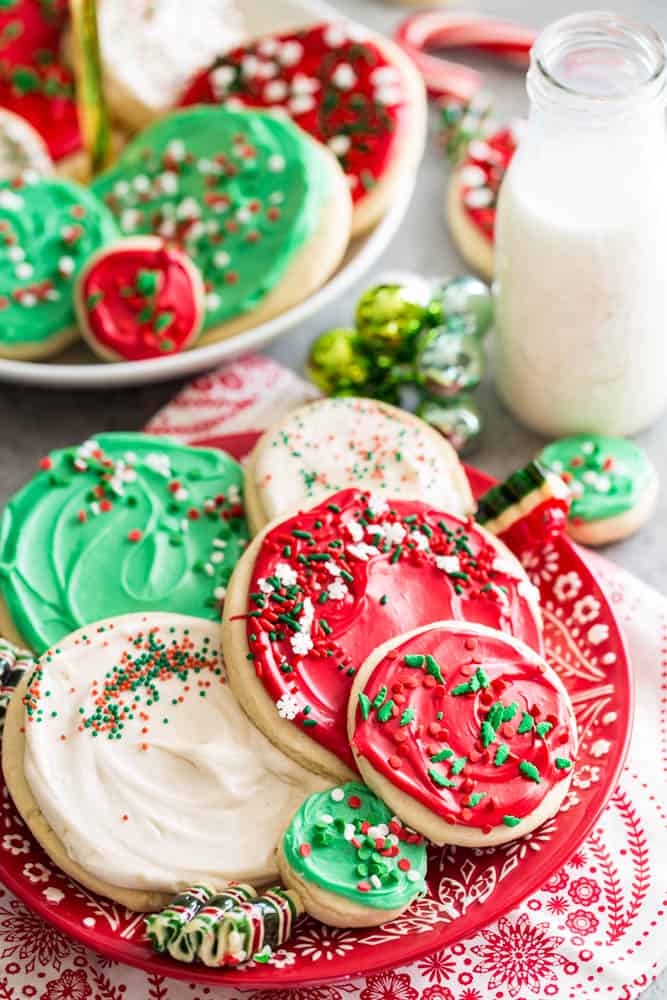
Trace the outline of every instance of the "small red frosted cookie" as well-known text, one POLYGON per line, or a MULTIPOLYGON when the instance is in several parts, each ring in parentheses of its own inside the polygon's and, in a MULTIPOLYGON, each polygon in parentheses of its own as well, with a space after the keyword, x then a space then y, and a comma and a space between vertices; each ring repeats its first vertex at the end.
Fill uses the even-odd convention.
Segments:
POLYGON ((451 232, 459 251, 468 265, 490 281, 494 276, 494 243, 497 200, 500 186, 517 146, 515 132, 510 128, 505 128, 484 139, 470 142, 465 158, 453 173, 447 194, 446 213, 451 232))
POLYGON ((373 225, 388 207, 397 188, 416 168, 422 155, 426 128, 426 106, 423 82, 411 61, 394 43, 374 35, 358 25, 347 23, 324 23, 303 29, 259 38, 218 57, 207 70, 195 77, 181 99, 181 104, 221 103, 231 107, 253 107, 289 115, 302 129, 327 146, 338 159, 348 181, 354 205, 353 235, 373 225))
POLYGON ((314 508, 274 523, 257 536, 240 561, 229 584, 224 607, 223 645, 230 683, 247 713, 276 745, 311 769, 342 779, 356 772, 347 736, 346 713, 350 690, 358 667, 386 639, 444 618, 477 621, 520 637, 537 649, 542 650, 541 621, 535 591, 520 565, 503 544, 473 522, 436 510, 421 501, 390 499, 354 488, 335 493, 314 508))
POLYGON ((442 621, 397 637, 375 649, 361 667, 353 684, 348 711, 348 733, 358 767, 366 783, 404 820, 435 843, 449 843, 475 847, 498 844, 528 833, 557 812, 570 784, 577 747, 576 723, 567 692, 557 675, 540 655, 512 636, 476 624, 442 621))
POLYGON ((204 316, 205 288, 200 272, 188 255, 155 237, 141 237, 123 240, 101 250, 88 262, 78 281, 75 297, 77 315, 82 334, 96 354, 108 361, 139 361, 179 352, 192 345, 200 331, 204 316))

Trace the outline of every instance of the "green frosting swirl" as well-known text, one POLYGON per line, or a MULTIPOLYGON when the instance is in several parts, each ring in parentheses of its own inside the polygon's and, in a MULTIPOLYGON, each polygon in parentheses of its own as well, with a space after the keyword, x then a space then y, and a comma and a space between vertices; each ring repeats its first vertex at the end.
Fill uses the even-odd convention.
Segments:
POLYGON ((39 178, 28 172, 19 186, 10 181, 0 182, 0 351, 41 342, 58 333, 76 326, 73 302, 73 288, 78 274, 87 259, 102 245, 118 238, 118 231, 111 213, 90 191, 72 182, 50 178, 39 178))
POLYGON ((292 123, 264 113, 201 106, 174 113, 153 124, 126 147, 117 165, 97 179, 92 188, 114 212, 125 236, 154 233, 182 246, 201 270, 208 290, 205 327, 215 326, 255 307, 284 275, 296 251, 316 230, 328 191, 326 163, 320 149, 292 123))
POLYGON ((416 896, 425 892, 426 852, 423 838, 402 825, 392 814, 388 807, 364 785, 351 782, 342 786, 312 795, 301 806, 284 835, 282 845, 287 862, 303 879, 335 894, 345 897, 362 906, 385 910, 406 908, 416 896))
POLYGON ((53 452, 41 462, 43 470, 11 499, 0 522, 0 590, 11 618, 25 643, 40 654, 77 628, 110 616, 153 610, 186 614, 216 620, 229 576, 247 542, 247 530, 240 503, 243 476, 239 465, 222 451, 184 446, 164 439, 138 433, 104 433, 80 446, 53 452))
POLYGON ((652 483, 655 474, 646 453, 631 441, 622 438, 583 434, 557 440, 543 449, 539 458, 542 463, 565 479, 572 493, 571 517, 591 522, 621 515, 635 507, 643 493, 652 483))

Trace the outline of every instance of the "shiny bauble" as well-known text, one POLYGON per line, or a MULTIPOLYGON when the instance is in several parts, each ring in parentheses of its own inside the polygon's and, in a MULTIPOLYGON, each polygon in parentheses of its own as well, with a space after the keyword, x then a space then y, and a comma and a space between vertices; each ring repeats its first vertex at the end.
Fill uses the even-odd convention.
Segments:
POLYGON ((458 453, 463 454, 473 450, 478 444, 483 428, 483 422, 480 410, 469 396, 463 395, 450 400, 426 398, 419 404, 416 414, 440 432, 452 445, 458 453))
POLYGON ((368 381, 370 374, 370 363, 360 347, 356 331, 348 328, 334 328, 318 336, 312 345, 306 365, 306 375, 325 395, 353 394, 361 391, 368 381))
POLYGON ((406 355, 410 350, 415 338, 425 323, 426 313, 421 282, 377 285, 367 290, 358 301, 355 317, 358 336, 380 366, 386 366, 384 359, 394 359, 406 355))
POLYGON ((419 336, 415 357, 415 371, 416 381, 425 388, 428 394, 441 397, 451 397, 463 391, 471 391, 479 385, 484 373, 484 353, 482 345, 477 337, 469 333, 452 331, 445 325, 423 331, 419 336))
POLYGON ((470 275, 465 275, 447 280, 438 286, 434 291, 428 309, 429 318, 436 326, 455 317, 465 328, 465 332, 481 338, 487 333, 492 324, 494 315, 492 294, 489 286, 477 278, 470 275))

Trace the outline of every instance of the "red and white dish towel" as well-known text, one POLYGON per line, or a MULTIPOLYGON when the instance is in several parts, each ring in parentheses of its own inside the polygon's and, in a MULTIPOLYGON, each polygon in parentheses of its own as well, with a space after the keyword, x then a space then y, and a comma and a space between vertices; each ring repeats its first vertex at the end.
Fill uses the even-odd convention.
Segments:
MULTIPOLYGON (((467 940, 406 967, 330 986, 272 990, 200 987, 147 974, 100 957, 51 929, 0 887, 0 1000, 207 1000, 488 1000, 543 1000, 549 996, 569 1000, 632 1000, 667 966, 667 600, 634 577, 601 558, 592 556, 625 631, 636 673, 637 702, 634 735, 622 780, 597 828, 568 864, 523 904, 467 940)), ((229 433, 238 436, 238 454, 243 452, 243 436, 261 429, 282 412, 315 395, 313 388, 270 360, 253 355, 193 382, 150 422, 148 430, 191 442, 229 433)), ((319 971, 326 978, 326 965, 344 944, 333 931, 319 939, 319 971)), ((595 767, 578 771, 572 792, 599 779, 595 767)), ((527 837, 521 844, 526 852, 539 847, 527 837)))

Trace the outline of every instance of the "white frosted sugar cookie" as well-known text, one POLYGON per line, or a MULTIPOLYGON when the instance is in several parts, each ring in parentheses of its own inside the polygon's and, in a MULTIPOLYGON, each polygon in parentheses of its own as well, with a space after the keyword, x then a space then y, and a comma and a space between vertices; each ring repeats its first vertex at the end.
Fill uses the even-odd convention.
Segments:
POLYGON ((422 421, 407 412, 371 399, 347 397, 320 400, 293 411, 268 430, 258 442, 250 457, 246 472, 246 508, 249 525, 253 533, 275 518, 300 507, 311 507, 331 493, 352 486, 370 490, 379 496, 420 500, 459 516, 470 512, 474 505, 466 475, 456 453, 444 438, 422 421))

